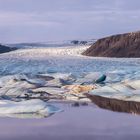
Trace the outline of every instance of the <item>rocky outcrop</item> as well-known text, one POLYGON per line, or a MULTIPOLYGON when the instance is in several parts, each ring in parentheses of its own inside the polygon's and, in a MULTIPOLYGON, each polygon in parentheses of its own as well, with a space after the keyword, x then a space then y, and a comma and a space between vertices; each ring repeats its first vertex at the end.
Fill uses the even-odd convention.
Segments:
POLYGON ((0 44, 0 53, 4 53, 9 52, 17 49, 15 48, 13 48, 6 46, 0 44))
POLYGON ((91 47, 84 52, 83 55, 89 56, 100 57, 132 57, 140 57, 140 30, 139 32, 135 32, 123 34, 115 35, 108 37, 100 39, 94 43, 91 47))

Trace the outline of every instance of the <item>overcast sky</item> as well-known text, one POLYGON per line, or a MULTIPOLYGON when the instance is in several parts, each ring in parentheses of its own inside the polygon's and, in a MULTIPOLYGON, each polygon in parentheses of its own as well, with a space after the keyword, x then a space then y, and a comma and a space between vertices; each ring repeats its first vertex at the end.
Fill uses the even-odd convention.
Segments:
POLYGON ((101 38, 101 37, 119 33, 129 32, 132 31, 136 31, 140 29, 140 0, 0 0, 0 42, 4 43, 27 42, 44 42, 52 40, 56 40, 83 39, 101 38))

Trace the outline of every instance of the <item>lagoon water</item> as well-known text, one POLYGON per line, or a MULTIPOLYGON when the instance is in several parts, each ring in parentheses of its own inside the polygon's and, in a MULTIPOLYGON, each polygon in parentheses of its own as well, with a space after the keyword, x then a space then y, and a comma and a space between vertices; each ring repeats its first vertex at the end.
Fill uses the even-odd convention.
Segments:
POLYGON ((106 110, 101 109, 96 106, 93 104, 89 104, 88 106, 84 106, 74 107, 69 103, 54 103, 55 105, 64 109, 64 112, 59 113, 43 119, 27 119, 5 118, 0 118, 0 125, 1 123, 0 132, 0 139, 5 140, 39 140, 59 140, 57 139, 66 140, 71 140, 71 139, 75 140, 79 139, 80 140, 92 140, 90 139, 99 140, 105 140, 103 139, 112 140, 124 140, 139 139, 140 135, 140 116, 136 116, 131 114, 114 112, 106 110))

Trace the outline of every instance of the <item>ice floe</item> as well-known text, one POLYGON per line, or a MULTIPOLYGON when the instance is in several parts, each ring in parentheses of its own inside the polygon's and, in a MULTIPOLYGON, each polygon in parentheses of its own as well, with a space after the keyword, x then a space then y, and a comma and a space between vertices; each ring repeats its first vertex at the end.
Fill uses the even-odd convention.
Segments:
POLYGON ((129 101, 140 101, 140 95, 139 84, 139 80, 131 80, 133 81, 128 81, 124 83, 124 82, 117 84, 119 83, 115 84, 111 84, 106 86, 100 87, 97 89, 90 91, 89 94, 103 97, 117 99, 129 101))
POLYGON ((126 85, 131 87, 135 89, 140 89, 140 80, 128 80, 130 81, 126 81, 125 84, 126 85))
POLYGON ((51 95, 59 95, 60 93, 60 95, 65 93, 69 91, 61 88, 51 87, 41 87, 39 88, 33 89, 32 92, 35 93, 47 93, 51 95))
POLYGON ((0 117, 2 114, 2 116, 10 114, 40 114, 45 117, 46 117, 57 112, 63 111, 58 108, 54 106, 50 105, 49 104, 38 99, 35 100, 30 100, 18 102, 15 102, 7 100, 0 100, 0 117))

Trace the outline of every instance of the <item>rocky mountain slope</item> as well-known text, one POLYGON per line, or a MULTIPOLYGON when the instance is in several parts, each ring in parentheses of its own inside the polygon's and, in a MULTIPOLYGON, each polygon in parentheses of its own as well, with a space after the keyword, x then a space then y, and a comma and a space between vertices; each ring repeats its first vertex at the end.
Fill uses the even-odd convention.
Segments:
POLYGON ((15 50, 17 49, 15 48, 11 48, 7 46, 5 46, 0 44, 0 53, 4 53, 9 52, 15 50))
POLYGON ((83 53, 83 55, 89 56, 102 57, 134 57, 140 57, 140 31, 136 32, 128 33, 123 34, 115 35, 108 37, 97 40, 92 46, 83 53))

